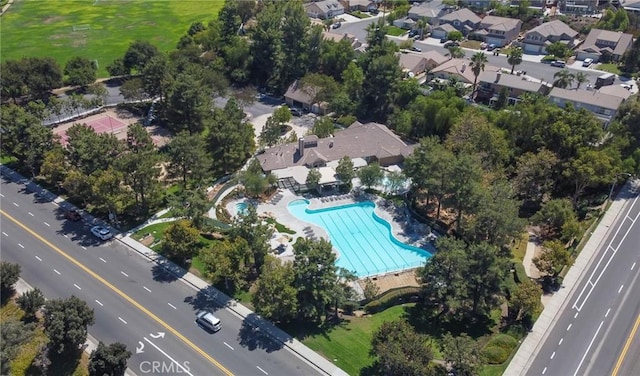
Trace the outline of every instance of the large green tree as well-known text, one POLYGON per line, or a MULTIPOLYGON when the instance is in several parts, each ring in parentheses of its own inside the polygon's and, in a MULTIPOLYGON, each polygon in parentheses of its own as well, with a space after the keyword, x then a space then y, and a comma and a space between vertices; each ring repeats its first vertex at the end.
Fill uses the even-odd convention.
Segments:
POLYGON ((148 41, 136 40, 130 44, 123 58, 123 64, 128 74, 132 69, 139 73, 143 71, 148 62, 159 53, 158 49, 148 41))
POLYGON ((347 156, 345 156, 340 159, 336 168, 336 175, 338 179, 351 188, 352 180, 356 174, 354 168, 352 160, 347 156))
POLYGON ((297 290, 293 285, 295 277, 293 266, 291 263, 283 263, 278 259, 272 256, 267 256, 263 265, 261 275, 256 282, 252 298, 252 303, 255 308, 256 312, 262 316, 275 322, 285 323, 295 318, 297 310, 297 290))
POLYGON ((461 376, 476 376, 482 363, 482 359, 479 346, 476 341, 463 332, 460 336, 455 337, 448 333, 442 339, 441 345, 443 358, 449 365, 456 375, 461 376))
POLYGON ((255 150, 255 137, 253 125, 245 120, 245 114, 234 99, 230 99, 223 109, 215 108, 213 119, 209 128, 208 143, 208 148, 213 158, 213 170, 219 174, 227 174, 232 172, 238 170, 255 150))
POLYGON ((480 74, 482 72, 485 70, 485 67, 488 62, 487 56, 482 52, 476 52, 471 58, 470 66, 474 76, 473 88, 474 94, 477 88, 477 81, 480 74))
POLYGON ((376 161, 366 166, 362 167, 357 171, 357 175, 360 180, 362 185, 369 189, 381 183, 384 177, 384 172, 380 166, 376 161))
POLYGON ((553 278, 557 277, 565 265, 569 265, 571 261, 571 255, 562 242, 558 240, 544 242, 542 246, 542 253, 533 259, 534 264, 540 271, 553 278))
POLYGON ((535 152, 527 152, 518 157, 516 162, 515 175, 512 180, 515 190, 521 198, 534 202, 539 202, 550 195, 553 190, 559 161, 557 156, 553 151, 543 148, 535 152))
POLYGON ((57 354, 70 353, 79 349, 81 345, 85 343, 88 334, 87 330, 88 326, 94 324, 94 312, 84 301, 74 296, 67 299, 54 299, 49 301, 45 304, 44 327, 45 333, 49 339, 50 350, 57 354))
POLYGON ((389 375, 422 376, 426 376, 433 356, 432 349, 426 336, 418 333, 404 319, 390 322, 383 322, 381 326, 374 332, 371 345, 370 355, 376 357, 375 367, 379 370, 380 374, 389 375))
POLYGON ((244 187, 245 193, 250 197, 258 197, 266 192, 276 183, 276 178, 272 173, 265 174, 257 158, 253 158, 248 164, 246 169, 238 174, 238 180, 244 187))
POLYGON ((167 125, 176 132, 185 130, 192 134, 196 134, 200 133, 211 119, 212 101, 212 91, 210 87, 205 84, 198 73, 199 69, 193 68, 176 76, 174 84, 168 92, 165 112, 167 120, 167 125))
POLYGON ((522 48, 518 47, 510 49, 510 50, 507 56, 507 61, 508 63, 511 67, 511 74, 513 74, 516 65, 518 65, 522 63, 523 59, 523 52, 522 48))
POLYGON ((18 281, 21 271, 21 265, 17 264, 10 263, 6 261, 0 261, 0 291, 5 295, 11 295, 14 284, 18 281))
POLYGON ((85 86, 93 83, 96 79, 97 66, 94 62, 84 57, 77 56, 70 59, 66 64, 64 69, 64 73, 67 77, 64 84, 70 85, 85 86))
POLYGON ((529 317, 539 311, 541 306, 541 297, 543 292, 541 286, 537 283, 528 279, 526 279, 517 285, 511 296, 509 303, 514 315, 515 320, 520 320, 526 317, 529 317))
POLYGON ((191 258, 197 254, 197 246, 200 240, 199 235, 200 237, 199 231, 193 226, 189 220, 180 220, 173 223, 164 230, 164 236, 162 244, 163 251, 166 256, 183 262, 186 260, 191 258))
POLYGON ((250 265, 247 261, 251 253, 248 242, 244 239, 240 238, 235 238, 232 240, 224 240, 200 251, 200 259, 205 268, 207 275, 214 284, 224 282, 224 287, 227 292, 233 291, 232 289, 242 289, 249 274, 249 269, 250 265))
POLYGON ((265 259, 270 249, 269 241, 273 234, 273 229, 258 216, 256 208, 250 204, 245 212, 239 213, 234 222, 230 235, 233 238, 239 237, 246 240, 251 250, 255 267, 259 274, 265 259))
POLYGON ((90 376, 124 376, 127 369, 127 361, 132 356, 131 352, 126 349, 126 345, 116 342, 106 346, 101 340, 96 349, 92 351, 89 359, 89 363, 88 367, 90 376))
POLYGON ((182 131, 172 138, 167 147, 167 154, 170 162, 167 168, 170 175, 176 177, 180 177, 184 186, 187 186, 188 181, 191 180, 197 185, 207 176, 211 163, 206 148, 206 143, 201 135, 197 134, 191 134, 186 131, 182 131))

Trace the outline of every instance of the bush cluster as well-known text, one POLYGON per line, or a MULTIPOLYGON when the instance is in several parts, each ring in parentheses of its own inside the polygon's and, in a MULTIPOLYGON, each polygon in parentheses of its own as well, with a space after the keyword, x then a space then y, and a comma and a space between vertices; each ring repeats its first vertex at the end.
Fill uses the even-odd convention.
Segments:
POLYGON ((369 314, 371 314, 382 311, 392 306, 408 302, 416 299, 419 293, 420 289, 419 287, 413 287, 406 287, 390 290, 379 296, 377 299, 373 300, 365 305, 364 310, 369 314))
POLYGON ((511 353, 517 346, 517 340, 510 335, 500 334, 491 339, 482 350, 482 354, 488 364, 503 364, 508 358, 511 353))

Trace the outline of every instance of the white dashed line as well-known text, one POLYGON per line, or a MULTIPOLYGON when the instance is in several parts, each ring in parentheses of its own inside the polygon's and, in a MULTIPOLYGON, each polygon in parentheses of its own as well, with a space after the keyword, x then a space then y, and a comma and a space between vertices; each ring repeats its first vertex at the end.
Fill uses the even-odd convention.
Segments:
POLYGON ((49 226, 51 225, 46 222, 44 222, 45 225, 49 227, 51 227, 49 226))
POLYGON ((556 352, 555 351, 551 354, 550 359, 553 359, 555 356, 556 352))
POLYGON ((566 330, 567 331, 569 331, 571 329, 572 325, 573 324, 569 324, 569 325, 566 330))
POLYGON ((611 310, 610 308, 609 308, 606 313, 605 315, 605 319, 607 317, 611 310))
POLYGON ((106 259, 105 261, 104 259, 100 257, 99 259, 103 262, 106 263, 106 259))
POLYGON ((80 287, 76 284, 73 285, 79 290, 81 290, 81 287, 80 287))
POLYGON ((147 291, 151 293, 151 290, 149 289, 145 286, 142 287, 147 291))
POLYGON ((56 273, 56 274, 61 275, 61 273, 55 269, 52 270, 56 273))
POLYGON ((268 375, 268 373, 260 367, 258 366, 255 367, 257 368, 266 375, 268 375))
POLYGON ((558 344, 559 347, 562 343, 563 341, 563 338, 561 338, 558 344))
POLYGON ((121 270, 121 274, 125 276, 125 277, 129 277, 129 275, 122 271, 121 270))
POLYGON ((232 350, 234 350, 234 348, 225 342, 223 342, 225 346, 226 346, 232 350))
POLYGON ((618 291, 618 294, 621 292, 624 286, 625 285, 621 285, 618 291))
POLYGON ((42 260, 39 256, 35 256, 35 257, 38 261, 42 261, 42 260))
POLYGON ((35 215, 33 213, 29 212, 28 213, 29 215, 33 217, 35 215))
POLYGON ((177 309, 175 306, 170 303, 167 304, 175 310, 177 309))
POLYGON ((104 306, 103 303, 99 302, 101 301, 96 300, 94 301, 100 305, 100 306, 104 306))
POLYGON ((24 249, 25 248, 22 244, 18 243, 18 246, 24 249))
POLYGON ((633 271, 636 265, 636 263, 635 261, 632 265, 630 270, 633 271))
POLYGON ((8 237, 8 234, 7 233, 3 231, 2 234, 7 237, 8 237))
POLYGON ((575 316, 574 314, 574 319, 578 317, 579 313, 580 312, 576 312, 575 316))
POLYGON ((87 248, 83 246, 80 247, 84 250, 87 250, 87 248))
POLYGON ((2 198, 6 197, 2 194, 0 194, 0 197, 4 197, 2 198))
POLYGON ((125 320, 120 317, 117 318, 126 325, 127 323, 125 320))
POLYGON ((17 207, 19 207, 19 205, 17 203, 13 202, 13 205, 17 207))
POLYGON ((63 234, 64 237, 67 238, 68 238, 68 235, 67 234, 63 234))
POLYGON ((543 375, 546 373, 547 369, 547 367, 545 367, 542 372, 542 376, 543 375))

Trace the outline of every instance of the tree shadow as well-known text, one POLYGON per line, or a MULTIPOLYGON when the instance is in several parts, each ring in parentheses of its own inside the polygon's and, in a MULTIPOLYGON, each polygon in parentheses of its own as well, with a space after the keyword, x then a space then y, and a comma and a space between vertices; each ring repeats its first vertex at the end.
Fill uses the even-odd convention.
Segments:
POLYGON ((206 288, 198 290, 198 292, 193 296, 186 297, 183 302, 190 304, 195 311, 205 310, 212 311, 220 310, 225 303, 221 303, 220 298, 223 300, 227 300, 218 292, 218 290, 210 286, 206 288))
POLYGON ((158 257, 155 261, 155 263, 152 268, 152 275, 154 280, 160 282, 169 283, 174 282, 178 280, 183 277, 186 273, 186 269, 163 257, 158 257))
POLYGON ((78 349, 67 350, 60 354, 51 351, 49 347, 45 345, 38 353, 25 372, 25 376, 68 376, 74 374, 80 363, 82 352, 84 350, 78 349), (49 363, 43 367, 40 363, 49 363))
POLYGON ((419 332, 434 337, 439 338, 448 333, 455 336, 465 333, 474 338, 478 338, 491 333, 493 328, 497 323, 490 316, 482 315, 460 315, 448 316, 440 313, 433 307, 427 306, 422 303, 419 303, 414 306, 406 308, 405 312, 405 316, 408 322, 419 332))
POLYGON ((0 289, 0 306, 5 306, 12 297, 16 294, 16 290, 15 290, 12 285, 11 287, 4 289, 0 289))
POLYGON ((238 336, 240 345, 251 351, 257 349, 261 349, 269 352, 277 351, 283 348, 285 343, 293 341, 292 337, 265 320, 255 313, 252 313, 245 317, 242 323, 238 336))

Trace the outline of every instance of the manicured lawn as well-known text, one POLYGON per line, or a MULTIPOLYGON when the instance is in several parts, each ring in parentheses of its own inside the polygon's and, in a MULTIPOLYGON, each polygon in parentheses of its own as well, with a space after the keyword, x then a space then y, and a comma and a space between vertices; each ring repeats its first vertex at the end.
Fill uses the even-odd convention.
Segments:
POLYGON ((358 18, 363 19, 369 18, 372 16, 368 14, 360 11, 355 11, 348 14, 358 18))
POLYGON ((481 42, 473 40, 465 40, 460 43, 461 47, 477 50, 481 50, 480 49, 481 42))
POLYGON ((390 25, 392 26, 388 26, 388 29, 387 34, 390 35, 394 36, 398 36, 402 35, 408 31, 395 26, 390 25))
POLYGON ((514 258, 521 262, 524 258, 526 251, 527 244, 529 239, 529 235, 527 232, 523 232, 520 238, 516 239, 515 244, 512 248, 512 254, 514 258))
POLYGON ((186 0, 175 1, 157 0, 76 0, 72 1, 60 0, 24 0, 15 2, 2 17, 2 43, 0 49, 2 60, 20 58, 26 56, 53 57, 63 66, 71 57, 80 56, 99 61, 98 77, 104 77, 108 75, 105 68, 116 58, 122 56, 131 42, 137 39, 150 41, 162 51, 173 50, 181 36, 186 33, 191 23, 199 21, 206 25, 217 13, 224 1, 208 1, 186 0))
POLYGON ((608 64, 599 64, 597 67, 597 69, 603 71, 620 75, 621 73, 618 66, 617 64, 606 63, 608 64))
MULTIPOLYGON (((405 312, 405 308, 411 305, 404 306, 395 306, 381 312, 368 317, 359 318, 351 317, 348 322, 333 329, 326 333, 313 335, 303 339, 302 342, 310 348, 320 353, 339 367, 351 375, 359 375, 361 369, 371 364, 374 360, 369 357, 370 344, 373 332, 378 329, 381 324, 386 321, 393 321, 402 318, 405 312)), ((436 348, 434 346, 434 355, 439 356, 436 348)))

